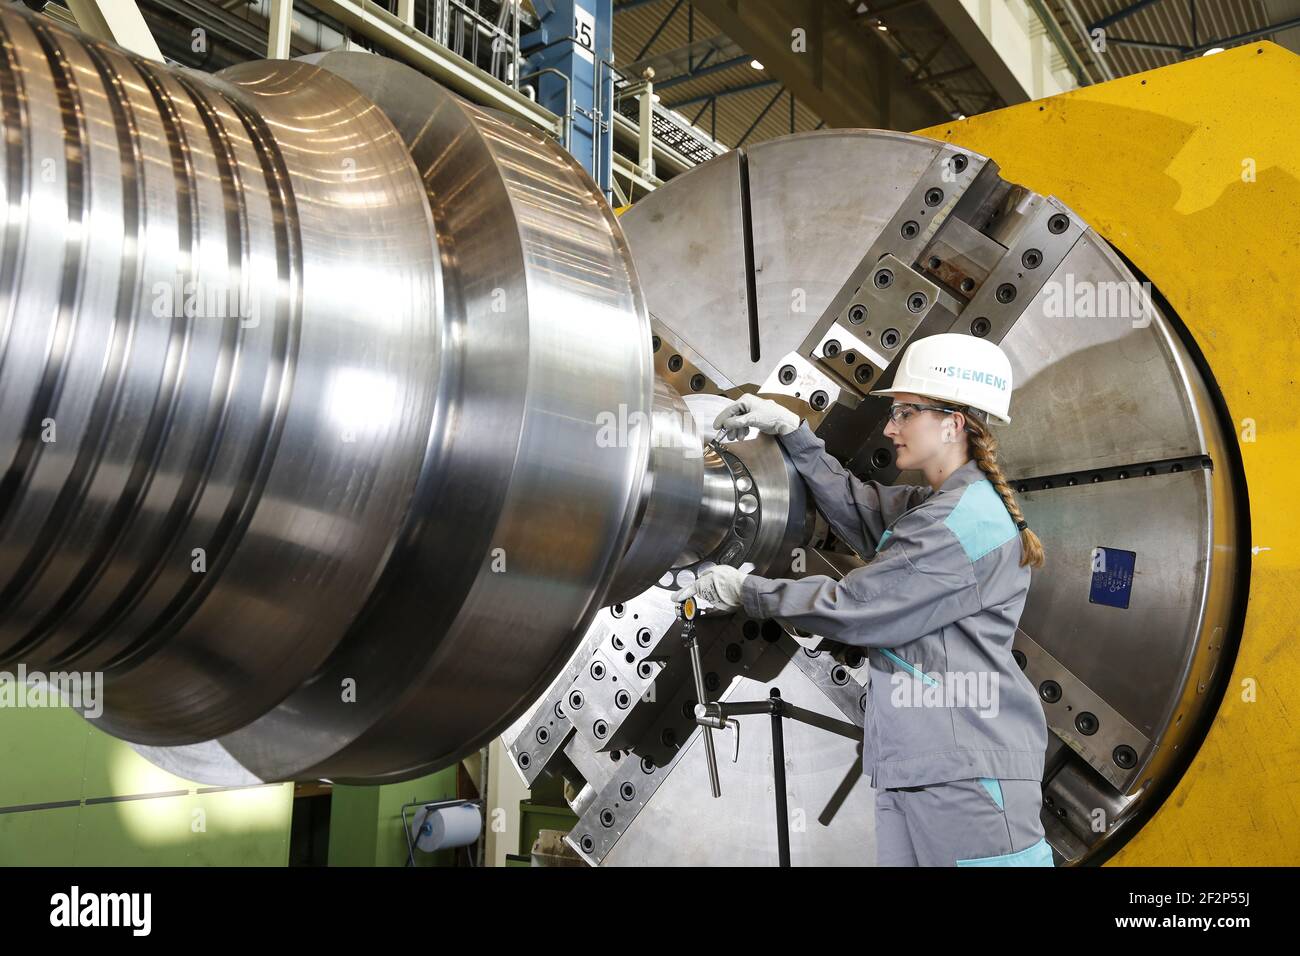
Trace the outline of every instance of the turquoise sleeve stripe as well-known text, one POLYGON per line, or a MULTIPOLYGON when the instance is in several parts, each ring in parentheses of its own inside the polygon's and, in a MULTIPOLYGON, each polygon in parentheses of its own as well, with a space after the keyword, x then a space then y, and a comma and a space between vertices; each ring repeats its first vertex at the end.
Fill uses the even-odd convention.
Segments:
POLYGON ((956 866, 1055 866, 1051 848, 1044 837, 1032 846, 1018 852, 990 857, 961 860, 956 861, 956 866))
POLYGON ((881 651, 892 660, 912 674, 912 675, 933 686, 939 686, 939 681, 927 674, 921 671, 913 665, 889 650, 882 648, 881 651))
POLYGON ((968 484, 957 504, 943 522, 957 536, 971 563, 1009 541, 1018 533, 1015 524, 990 480, 985 479, 968 484))

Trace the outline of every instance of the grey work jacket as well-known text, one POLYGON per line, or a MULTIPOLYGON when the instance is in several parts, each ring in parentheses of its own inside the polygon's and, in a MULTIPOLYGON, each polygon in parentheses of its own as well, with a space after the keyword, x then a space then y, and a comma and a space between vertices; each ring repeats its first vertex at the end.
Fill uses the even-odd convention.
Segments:
POLYGON ((1046 718, 1034 688, 1013 659, 1012 642, 1030 587, 1031 569, 1021 565, 1021 537, 997 492, 973 459, 953 472, 936 492, 928 486, 888 485, 857 479, 830 454, 804 421, 796 431, 779 438, 836 534, 870 562, 839 579, 818 575, 793 580, 746 576, 742 589, 743 608, 751 617, 780 619, 819 636, 867 649, 868 675, 864 721, 863 770, 874 788, 914 786, 971 778, 1042 779, 1047 738, 1046 718))

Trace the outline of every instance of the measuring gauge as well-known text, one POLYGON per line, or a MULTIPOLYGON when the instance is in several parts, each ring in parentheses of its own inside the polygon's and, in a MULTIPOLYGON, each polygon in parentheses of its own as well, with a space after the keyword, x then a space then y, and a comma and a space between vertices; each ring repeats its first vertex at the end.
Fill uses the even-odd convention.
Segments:
POLYGON ((700 613, 700 609, 694 596, 690 596, 680 606, 680 611, 682 618, 686 621, 693 621, 699 617, 700 613))

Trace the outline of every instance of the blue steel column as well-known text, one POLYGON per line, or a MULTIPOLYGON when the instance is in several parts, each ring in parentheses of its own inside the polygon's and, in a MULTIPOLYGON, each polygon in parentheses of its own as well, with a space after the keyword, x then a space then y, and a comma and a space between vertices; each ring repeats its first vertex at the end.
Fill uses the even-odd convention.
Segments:
POLYGON ((543 72, 535 77, 539 103, 559 116, 572 115, 569 150, 593 177, 608 198, 611 193, 613 76, 610 67, 612 55, 613 0, 535 0, 533 5, 540 18, 540 29, 521 38, 522 51, 527 60, 524 76, 544 70, 556 70, 568 79, 568 83, 554 72, 543 72))

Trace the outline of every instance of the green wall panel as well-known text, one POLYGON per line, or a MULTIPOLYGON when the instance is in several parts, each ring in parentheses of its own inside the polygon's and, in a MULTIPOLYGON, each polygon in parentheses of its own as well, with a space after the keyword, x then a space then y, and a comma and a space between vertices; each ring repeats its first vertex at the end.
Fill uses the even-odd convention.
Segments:
POLYGON ((100 731, 68 708, 0 708, 0 865, 287 865, 293 793, 292 783, 245 788, 213 788, 177 777, 149 764, 124 743, 100 731), (75 802, 71 807, 31 808, 36 804, 75 802))

